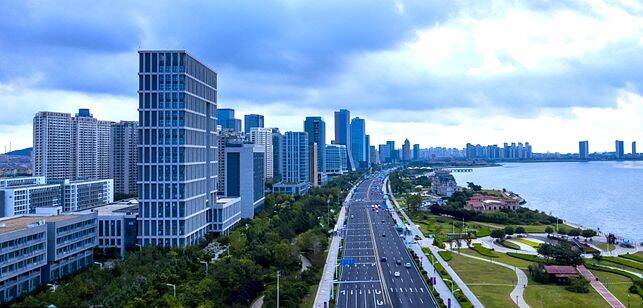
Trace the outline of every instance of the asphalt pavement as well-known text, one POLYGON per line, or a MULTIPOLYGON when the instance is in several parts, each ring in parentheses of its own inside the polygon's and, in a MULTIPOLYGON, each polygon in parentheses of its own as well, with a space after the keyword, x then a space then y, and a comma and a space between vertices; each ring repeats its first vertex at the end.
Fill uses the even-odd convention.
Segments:
POLYGON ((343 230, 344 234, 344 240, 339 267, 339 290, 337 296, 336 307, 437 307, 420 273, 406 249, 404 240, 396 230, 396 224, 390 216, 387 209, 383 208, 384 200, 382 188, 386 173, 380 172, 367 178, 357 186, 349 202, 346 223, 343 230))

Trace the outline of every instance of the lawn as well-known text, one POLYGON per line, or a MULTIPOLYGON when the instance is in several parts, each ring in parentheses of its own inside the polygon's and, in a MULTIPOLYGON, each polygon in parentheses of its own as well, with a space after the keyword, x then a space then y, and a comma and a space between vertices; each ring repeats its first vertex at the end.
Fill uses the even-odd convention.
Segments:
POLYGON ((599 248, 604 251, 611 251, 615 249, 616 247, 616 245, 609 245, 605 243, 598 242, 592 243, 599 248))
POLYGON ((585 308, 596 307, 609 307, 606 301, 591 287, 589 293, 575 293, 568 291, 562 286, 554 284, 541 284, 532 280, 530 276, 525 293, 525 301, 532 307, 543 307, 547 308, 552 307, 581 307, 585 308))
POLYGON ((482 303, 488 307, 516 307, 510 298, 510 294, 517 280, 515 273, 511 270, 497 265, 455 254, 453 254, 453 258, 448 264, 453 268, 482 303))
POLYGON ((636 294, 629 293, 628 289, 632 284, 632 280, 629 278, 621 275, 595 270, 590 270, 608 289, 613 294, 625 305, 628 306, 628 294, 630 307, 636 307, 640 308, 643 307, 643 302, 640 296, 636 294))
POLYGON ((524 238, 513 238, 512 241, 514 241, 519 242, 534 248, 538 248, 541 244, 542 243, 537 242, 524 238))
POLYGON ((627 254, 619 255, 619 257, 625 258, 630 260, 637 261, 643 263, 643 252, 638 252, 634 254, 627 254))
POLYGON ((500 244, 505 247, 508 248, 516 250, 520 250, 520 246, 514 243, 504 240, 506 241, 502 241, 500 244))
MULTIPOLYGON (((624 270, 641 274, 643 274, 643 271, 627 266, 626 265, 608 261, 604 258, 603 260, 597 261, 594 259, 586 259, 585 262, 587 263, 594 264, 616 268, 624 270)), ((625 260, 627 259, 624 259, 620 258, 620 259, 625 260)), ((635 261, 630 261, 633 262, 635 261)))
POLYGON ((643 271, 643 263, 636 261, 631 260, 624 258, 617 257, 613 257, 609 256, 611 257, 603 257, 603 260, 618 264, 635 269, 639 271, 643 271))

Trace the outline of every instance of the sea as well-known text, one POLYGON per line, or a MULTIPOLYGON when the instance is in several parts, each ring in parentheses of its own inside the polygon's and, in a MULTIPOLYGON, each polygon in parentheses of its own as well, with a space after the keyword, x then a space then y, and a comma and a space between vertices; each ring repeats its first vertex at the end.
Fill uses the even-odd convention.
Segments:
POLYGON ((643 161, 599 161, 595 162, 554 162, 504 163, 500 166, 494 167, 474 168, 472 172, 453 172, 458 185, 465 186, 470 182, 480 185, 484 188, 507 189, 521 195, 527 202, 524 206, 542 211, 583 227, 596 229, 605 233, 612 233, 636 243, 643 243, 643 161))

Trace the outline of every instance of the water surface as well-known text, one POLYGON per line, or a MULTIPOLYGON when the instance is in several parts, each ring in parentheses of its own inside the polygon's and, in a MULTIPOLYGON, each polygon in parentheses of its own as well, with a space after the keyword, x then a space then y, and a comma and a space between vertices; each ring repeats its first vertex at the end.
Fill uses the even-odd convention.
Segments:
POLYGON ((604 232, 612 232, 638 243, 643 242, 643 161, 629 162, 560 162, 538 163, 506 163, 499 167, 477 168, 471 173, 452 173, 460 186, 465 186, 467 182, 473 182, 487 188, 505 188, 521 195, 527 200, 527 207, 540 210, 577 224, 593 228, 597 228, 604 232))

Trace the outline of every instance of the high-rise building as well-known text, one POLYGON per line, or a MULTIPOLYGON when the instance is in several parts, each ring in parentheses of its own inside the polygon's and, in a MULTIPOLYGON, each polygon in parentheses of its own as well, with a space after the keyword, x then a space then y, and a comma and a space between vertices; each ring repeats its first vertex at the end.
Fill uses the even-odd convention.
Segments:
POLYGON ((389 156, 388 154, 389 160, 390 161, 397 161, 398 159, 397 150, 396 152, 395 145, 395 141, 386 141, 387 147, 390 152, 389 156))
POLYGON ((311 160, 311 166, 316 167, 316 171, 311 168, 311 177, 313 185, 321 185, 321 176, 325 171, 325 159, 326 135, 325 123, 322 118, 318 116, 306 117, 304 124, 304 130, 308 135, 308 139, 311 156, 316 156, 316 160, 311 160))
POLYGON ((588 141, 580 141, 579 144, 579 158, 583 160, 588 160, 589 158, 589 146, 588 141))
POLYGON ((391 161, 390 160, 391 151, 388 144, 381 144, 378 146, 379 154, 379 159, 381 163, 387 162, 391 161))
POLYGON ((347 149, 347 159, 349 166, 349 170, 355 170, 355 162, 352 156, 351 143, 351 134, 350 115, 350 111, 345 109, 341 109, 334 112, 334 119, 335 127, 334 125, 335 135, 334 144, 338 144, 345 145, 347 149))
POLYGON ((252 129, 253 128, 264 128, 264 117, 263 115, 255 114, 249 114, 244 116, 244 132, 246 133, 250 133, 252 129))
POLYGON ((636 155, 637 154, 636 141, 633 141, 631 144, 631 151, 632 155, 636 155))
POLYGON ((228 144, 226 148, 225 158, 226 162, 226 182, 225 193, 226 197, 239 197, 241 200, 241 218, 246 218, 251 219, 263 206, 265 198, 264 194, 265 188, 264 162, 265 152, 265 147, 261 145, 237 143, 238 144, 228 144))
POLYGON ((67 179, 108 179, 113 177, 113 163, 111 122, 96 120, 87 109, 80 109, 74 118, 69 113, 45 112, 40 112, 35 115, 33 125, 33 135, 34 153, 33 166, 34 174, 40 176, 46 176, 48 181, 59 181, 67 179))
POLYGON ((220 197, 225 195, 226 176, 225 178, 226 162, 225 158, 226 156, 226 148, 228 144, 232 143, 236 144, 240 144, 244 142, 243 133, 239 131, 229 130, 225 130, 223 129, 218 132, 219 134, 217 142, 217 157, 220 158, 217 162, 217 193, 220 197))
POLYGON ((217 74, 185 51, 139 51, 139 140, 138 184, 139 188, 139 244, 169 247, 185 247, 196 243, 209 231, 213 217, 212 210, 216 204, 217 156, 216 109, 217 89, 217 74))
POLYGON ((418 144, 414 144, 413 146, 413 150, 412 159, 416 161, 420 159, 420 145, 418 144))
POLYGON ((37 176, 45 176, 49 181, 69 179, 72 177, 72 152, 71 127, 72 119, 71 115, 67 113, 49 112, 38 112, 33 119, 33 173, 37 176))
POLYGON ((283 135, 280 133, 279 128, 272 128, 273 157, 273 179, 281 180, 282 176, 283 165, 282 160, 283 162, 283 135))
POLYGON ((409 161, 411 158, 411 147, 410 143, 408 139, 405 139, 405 140, 402 147, 402 160, 405 161, 409 161))
POLYGON ((346 154, 347 150, 345 145, 337 144, 327 144, 325 149, 326 163, 326 173, 330 176, 340 175, 346 173, 348 170, 348 164, 347 159, 348 155, 346 154))
POLYGON ((257 127, 253 127, 250 131, 250 139, 252 143, 263 146, 265 155, 265 163, 264 173, 267 179, 271 179, 274 177, 273 170, 274 172, 273 146, 272 139, 273 141, 272 129, 268 128, 257 127))
POLYGON ((365 126, 365 120, 358 117, 351 120, 350 130, 351 146, 352 156, 356 166, 363 167, 367 161, 366 156, 366 152, 365 145, 366 147, 365 126))
POLYGON ((300 195, 308 191, 310 187, 309 176, 309 146, 307 133, 303 132, 293 132, 289 131, 284 133, 283 154, 283 168, 282 181, 273 186, 273 192, 294 195, 300 195))
POLYGON ((120 121, 122 122, 112 124, 112 139, 113 167, 114 191, 116 193, 130 195, 137 195, 137 167, 138 153, 137 149, 138 143, 138 122, 132 121, 120 121))
POLYGON ((223 131, 224 130, 241 131, 241 120, 235 118, 235 109, 224 108, 226 109, 217 109, 217 120, 223 131))
POLYGON ((380 164, 379 153, 375 146, 370 146, 369 149, 370 163, 374 165, 379 164, 380 164))
POLYGON ((365 155, 366 163, 367 167, 369 167, 371 162, 371 152, 370 135, 366 134, 365 137, 365 145, 364 147, 365 151, 365 155))
POLYGON ((622 159, 624 156, 624 142, 620 140, 616 140, 615 143, 615 157, 618 159, 622 159))

